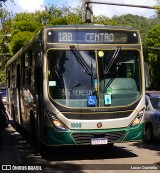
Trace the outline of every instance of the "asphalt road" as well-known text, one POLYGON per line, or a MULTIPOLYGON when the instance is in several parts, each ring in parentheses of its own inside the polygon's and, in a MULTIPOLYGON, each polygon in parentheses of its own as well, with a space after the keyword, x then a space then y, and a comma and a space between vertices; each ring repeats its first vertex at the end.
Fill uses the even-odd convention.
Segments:
MULTIPOLYGON (((64 172, 89 173, 121 173, 125 172, 128 173, 133 172, 142 173, 146 173, 160 172, 160 170, 156 170, 157 167, 160 168, 160 142, 156 140, 156 143, 152 144, 148 144, 141 142, 137 142, 123 143, 115 144, 111 150, 105 146, 91 147, 81 147, 61 148, 49 149, 43 148, 40 153, 37 154, 35 145, 31 136, 26 133, 22 131, 23 136, 14 129, 14 125, 11 120, 12 127, 11 125, 7 128, 3 134, 3 151, 0 152, 0 164, 11 165, 21 165, 21 170, 23 166, 37 166, 37 170, 42 168, 42 170, 35 171, 27 171, 25 172, 55 173, 53 172, 60 173, 64 172)), ((22 172, 22 170, 17 171, 0 171, 1 172, 22 172)))

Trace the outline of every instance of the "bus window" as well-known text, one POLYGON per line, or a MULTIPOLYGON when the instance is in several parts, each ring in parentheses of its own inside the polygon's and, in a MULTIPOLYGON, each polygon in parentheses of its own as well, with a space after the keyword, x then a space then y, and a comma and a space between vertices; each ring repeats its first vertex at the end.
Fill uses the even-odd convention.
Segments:
POLYGON ((87 96, 92 95, 94 95, 95 91, 95 88, 93 82, 95 76, 96 79, 96 69, 95 52, 93 51, 79 51, 80 55, 76 55, 81 57, 78 58, 72 51, 55 51, 51 50, 49 51, 48 52, 48 77, 49 93, 50 97, 59 103, 65 105, 65 106, 78 107, 87 107, 87 96), (88 72, 87 70, 88 67, 88 72))
POLYGON ((7 87, 10 88, 10 70, 8 71, 7 80, 7 87))
POLYGON ((132 103, 135 100, 140 96, 141 92, 141 85, 140 87, 141 79, 141 73, 139 56, 139 52, 134 50, 122 50, 118 53, 116 58, 109 68, 108 67, 109 70, 105 73, 106 69, 110 63, 114 54, 114 50, 105 50, 107 51, 103 51, 103 57, 98 57, 99 63, 98 62, 100 71, 99 75, 100 83, 99 87, 100 93, 100 105, 103 106, 119 106, 132 103), (106 96, 110 94, 110 101, 108 105, 104 101, 106 96))
POLYGON ((17 75, 16 84, 17 88, 20 89, 20 86, 21 82, 20 84, 21 79, 20 81, 21 77, 20 68, 20 64, 18 64, 17 67, 17 73, 16 77, 17 75))

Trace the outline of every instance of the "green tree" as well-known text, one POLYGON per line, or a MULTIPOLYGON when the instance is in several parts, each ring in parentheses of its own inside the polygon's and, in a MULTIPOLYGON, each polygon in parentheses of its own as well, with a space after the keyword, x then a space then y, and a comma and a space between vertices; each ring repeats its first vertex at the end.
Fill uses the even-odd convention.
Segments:
MULTIPOLYGON (((42 28, 42 25, 40 23, 33 20, 21 20, 21 18, 17 21, 17 16, 15 21, 14 19, 14 21, 13 28, 11 33, 12 35, 12 39, 10 43, 10 48, 11 54, 14 54, 30 40, 35 34, 37 32, 42 28)), ((18 14, 18 17, 21 17, 20 14, 18 14)), ((24 16, 24 14, 21 15, 24 16)))
POLYGON ((10 37, 8 36, 10 36, 11 24, 11 19, 12 13, 8 12, 5 8, 1 7, 0 10, 0 83, 1 85, 5 85, 6 82, 5 77, 5 65, 7 61, 10 57, 9 48, 10 37))
POLYGON ((14 54, 22 47, 34 36, 34 33, 27 31, 22 31, 24 32, 19 32, 13 35, 12 39, 10 43, 10 48, 12 53, 14 54))
POLYGON ((155 49, 158 48, 160 48, 160 24, 159 24, 154 27, 154 28, 149 31, 147 41, 147 46, 149 47, 148 52, 148 60, 151 71, 151 88, 153 89, 160 90, 160 82, 159 78, 160 74, 160 53, 159 49, 155 49))
POLYGON ((12 39, 10 43, 10 51, 12 55, 14 54, 31 39, 32 36, 37 32, 45 25, 63 25, 74 24, 78 24, 82 23, 80 12, 80 10, 75 8, 76 9, 71 9, 68 7, 63 6, 62 8, 59 8, 53 5, 48 7, 47 8, 46 6, 44 11, 37 11, 33 13, 20 13, 15 16, 12 21, 13 25, 12 26, 12 30, 11 35, 12 33, 12 39))
POLYGON ((117 21, 113 19, 109 19, 109 18, 103 15, 99 15, 101 16, 94 16, 94 23, 97 24, 110 25, 114 26, 112 25, 118 25, 118 22, 117 21))
POLYGON ((15 16, 12 21, 13 25, 12 26, 12 30, 11 35, 12 33, 12 39, 10 43, 10 51, 12 55, 14 54, 31 39, 32 36, 37 32, 45 25, 63 25, 74 24, 78 24, 82 23, 80 12, 80 10, 75 8, 73 9, 71 9, 68 7, 63 6, 62 8, 59 8, 53 5, 48 7, 47 8, 46 6, 44 11, 37 11, 33 13, 20 13, 15 16))
POLYGON ((146 45, 146 40, 148 35, 148 31, 153 28, 156 24, 160 23, 160 19, 159 19, 156 17, 152 18, 148 18, 136 15, 128 14, 127 15, 115 16, 113 18, 118 24, 119 25, 130 26, 136 28, 140 31, 142 41, 144 46, 146 45))
POLYGON ((64 6, 60 8, 53 5, 51 6, 47 7, 46 6, 45 11, 41 12, 46 14, 45 15, 47 16, 46 22, 47 20, 46 24, 49 25, 71 25, 80 24, 84 23, 82 21, 82 17, 80 7, 75 8, 71 8, 66 6, 64 6))
POLYGON ((66 7, 66 16, 67 24, 70 25, 78 25, 83 24, 82 18, 82 14, 80 6, 78 9, 78 7, 76 8, 68 9, 70 8, 67 9, 66 7))

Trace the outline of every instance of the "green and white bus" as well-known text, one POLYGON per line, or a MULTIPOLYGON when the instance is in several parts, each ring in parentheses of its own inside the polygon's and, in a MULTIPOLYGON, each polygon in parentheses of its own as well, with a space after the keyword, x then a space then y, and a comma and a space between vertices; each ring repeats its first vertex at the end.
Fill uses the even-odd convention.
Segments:
POLYGON ((104 145, 137 140, 141 140, 143 136, 143 119, 145 107, 145 97, 144 65, 141 39, 137 29, 125 27, 92 25, 84 26, 79 26, 53 26, 45 27, 40 31, 22 48, 9 60, 6 66, 8 102, 8 110, 14 120, 30 132, 36 135, 37 139, 47 146, 72 145, 104 145))

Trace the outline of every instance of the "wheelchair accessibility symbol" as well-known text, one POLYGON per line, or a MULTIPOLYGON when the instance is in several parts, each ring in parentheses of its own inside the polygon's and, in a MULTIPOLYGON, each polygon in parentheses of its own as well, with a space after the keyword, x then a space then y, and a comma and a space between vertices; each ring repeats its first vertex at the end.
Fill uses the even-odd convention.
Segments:
POLYGON ((96 96, 86 96, 88 97, 88 101, 87 102, 88 106, 96 106, 97 104, 96 96))

